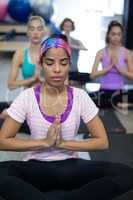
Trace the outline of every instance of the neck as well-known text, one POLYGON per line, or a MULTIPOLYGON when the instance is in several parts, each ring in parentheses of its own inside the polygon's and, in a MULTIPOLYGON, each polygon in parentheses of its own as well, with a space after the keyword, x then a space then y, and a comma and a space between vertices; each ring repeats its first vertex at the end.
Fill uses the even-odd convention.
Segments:
POLYGON ((56 86, 51 86, 51 85, 45 82, 43 86, 43 90, 46 90, 48 92, 46 93, 52 96, 58 96, 60 94, 64 94, 62 93, 66 92, 66 86, 65 85, 54 87, 56 86))
POLYGON ((70 32, 65 32, 65 35, 68 36, 70 35, 70 32))
POLYGON ((109 44, 108 47, 111 49, 119 49, 121 46, 121 44, 115 44, 117 45, 113 44, 109 44))
POLYGON ((30 44, 29 49, 31 50, 29 51, 36 52, 37 50, 37 53, 40 49, 40 43, 38 44, 30 44))

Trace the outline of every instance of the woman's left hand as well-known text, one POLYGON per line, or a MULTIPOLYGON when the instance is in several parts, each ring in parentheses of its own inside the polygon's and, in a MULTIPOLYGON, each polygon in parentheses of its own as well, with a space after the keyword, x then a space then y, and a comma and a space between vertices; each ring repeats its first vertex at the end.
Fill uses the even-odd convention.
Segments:
POLYGON ((56 147, 61 148, 63 148, 65 141, 62 136, 61 129, 57 137, 56 142, 56 147))
POLYGON ((121 67, 120 67, 117 65, 115 65, 115 67, 119 74, 124 75, 125 75, 127 70, 125 68, 121 67))

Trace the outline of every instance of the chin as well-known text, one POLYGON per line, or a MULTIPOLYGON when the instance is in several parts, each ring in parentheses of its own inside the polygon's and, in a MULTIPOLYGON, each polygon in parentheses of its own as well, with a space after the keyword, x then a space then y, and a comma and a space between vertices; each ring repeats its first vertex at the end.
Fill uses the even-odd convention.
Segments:
POLYGON ((46 84, 50 85, 49 86, 57 88, 63 87, 65 84, 64 82, 57 83, 53 83, 52 81, 52 83, 50 82, 46 84))
POLYGON ((53 87, 59 88, 64 86, 65 85, 64 82, 62 83, 57 83, 59 84, 55 83, 57 84, 52 84, 53 87))
POLYGON ((119 45, 122 44, 118 41, 114 41, 114 45, 119 45))

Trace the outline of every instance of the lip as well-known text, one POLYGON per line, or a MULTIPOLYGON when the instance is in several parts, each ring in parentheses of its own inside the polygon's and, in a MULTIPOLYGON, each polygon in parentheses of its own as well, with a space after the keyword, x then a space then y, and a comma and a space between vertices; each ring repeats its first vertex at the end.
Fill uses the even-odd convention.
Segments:
POLYGON ((40 37, 35 36, 35 37, 32 38, 35 39, 35 40, 39 38, 40 37))
POLYGON ((50 78, 52 78, 52 80, 56 81, 60 81, 64 78, 60 76, 55 76, 50 78))

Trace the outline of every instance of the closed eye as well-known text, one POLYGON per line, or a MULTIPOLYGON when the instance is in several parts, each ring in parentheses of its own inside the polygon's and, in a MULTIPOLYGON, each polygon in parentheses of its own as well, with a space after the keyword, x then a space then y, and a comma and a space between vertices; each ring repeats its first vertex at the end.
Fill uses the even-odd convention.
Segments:
POLYGON ((54 64, 54 60, 49 58, 46 58, 48 59, 44 59, 46 60, 44 61, 46 65, 53 65, 54 64))
POLYGON ((33 27, 35 26, 29 26, 28 30, 29 28, 29 31, 35 31, 35 30, 39 31, 43 31, 43 26, 33 27))
POLYGON ((65 66, 66 65, 70 64, 69 63, 69 59, 68 58, 64 58, 60 60, 60 64, 65 66))
MULTIPOLYGON (((44 61, 45 64, 49 66, 52 65, 54 65, 55 62, 56 61, 50 58, 46 58, 44 61)), ((59 63, 59 64, 64 66, 69 64, 69 58, 64 58, 60 60, 59 63)))

